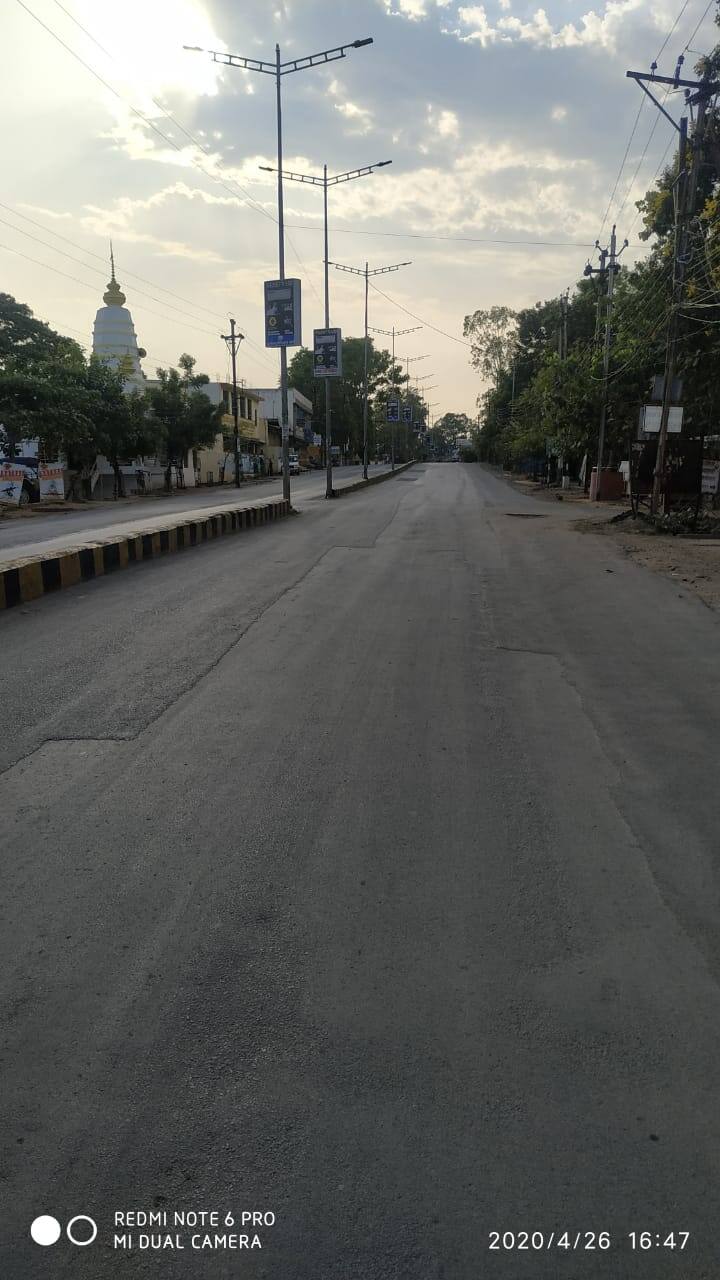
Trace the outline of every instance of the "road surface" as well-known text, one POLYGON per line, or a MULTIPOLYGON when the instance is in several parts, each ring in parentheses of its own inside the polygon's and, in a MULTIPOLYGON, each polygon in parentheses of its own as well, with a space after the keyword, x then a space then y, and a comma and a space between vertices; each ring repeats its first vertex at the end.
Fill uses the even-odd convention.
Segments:
POLYGON ((1 986, 4 1047, 0 1079, 5 1136, 2 1274, 17 1280, 176 1277, 320 1280, 635 1279, 713 1280, 718 1274, 720 976, 717 784, 718 617, 671 582, 633 565, 605 540, 573 531, 578 510, 525 498, 477 466, 423 466, 337 504, 311 503, 299 517, 38 601, 0 617, 4 660, 2 759, 3 907, 1 986), (45 1213, 61 1223, 87 1213, 99 1226, 92 1246, 33 1244, 29 1223, 45 1213), (174 1213, 276 1214, 255 1228, 262 1249, 236 1249, 238 1226, 176 1227, 174 1213), (151 1231, 114 1214, 167 1214, 151 1231), (633 1251, 630 1233, 651 1232, 651 1248, 633 1251), (142 1232, 161 1238, 162 1250, 139 1249, 142 1232), (225 1237, 225 1248, 192 1247, 208 1235, 225 1237))
MULTIPOLYGON (((243 483, 239 489, 229 485, 191 489, 155 498, 123 500, 113 503, 91 504, 79 511, 58 509, 50 513, 0 519, 0 553, 68 534, 74 535, 135 519, 144 520, 154 516, 169 517, 187 510, 257 501, 282 494, 282 476, 260 483, 243 483)), ((326 472, 312 471, 291 477, 291 491, 293 506, 300 508, 309 500, 324 496, 326 485, 326 472)), ((362 478, 362 466, 348 466, 333 469, 334 486, 339 487, 362 478)), ((391 469, 383 465, 371 465, 368 472, 371 476, 391 469)))

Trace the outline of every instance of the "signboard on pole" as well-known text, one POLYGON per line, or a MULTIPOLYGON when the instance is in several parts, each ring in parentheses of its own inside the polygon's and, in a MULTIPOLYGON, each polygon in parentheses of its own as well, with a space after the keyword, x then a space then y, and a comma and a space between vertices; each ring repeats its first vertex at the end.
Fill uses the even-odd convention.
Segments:
POLYGON ((705 459, 702 464, 702 494, 717 495, 720 489, 720 461, 705 459))
POLYGON ((337 328, 313 330, 314 344, 314 377, 342 376, 342 361, 341 330, 337 328))
POLYGON ((387 402, 387 422, 399 422, 400 418, 400 402, 396 399, 392 399, 387 402))
POLYGON ((299 279, 265 281, 264 286, 265 318, 265 347, 301 346, 301 283, 299 279))
POLYGON ((413 420, 413 408, 411 404, 403 406, 402 414, 403 420, 406 423, 411 424, 413 420))
POLYGON ((25 473, 23 469, 7 464, 0 464, 0 504, 19 506, 25 473))
MULTIPOLYGON (((660 431, 662 412, 662 405, 645 405, 643 409, 642 428, 645 432, 652 433, 660 431)), ((683 407, 670 407, 668 418, 668 433, 680 433, 682 428, 683 412, 683 407)))
POLYGON ((39 488, 41 500, 64 500, 64 470, 63 465, 60 461, 51 463, 41 463, 39 467, 39 488))

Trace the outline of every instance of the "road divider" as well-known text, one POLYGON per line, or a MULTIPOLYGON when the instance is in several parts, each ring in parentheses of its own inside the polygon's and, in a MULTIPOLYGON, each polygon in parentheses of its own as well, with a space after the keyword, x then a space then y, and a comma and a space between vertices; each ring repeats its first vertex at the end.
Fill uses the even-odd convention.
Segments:
POLYGON ((68 548, 59 548, 55 545, 44 554, 39 550, 31 556, 19 556, 16 560, 4 561, 0 567, 0 610, 27 603, 45 595, 138 563, 203 544, 229 534, 271 523, 290 514, 290 503, 280 497, 234 508, 180 515, 173 521, 157 520, 154 528, 127 525, 125 530, 107 538, 71 539, 68 548))
POLYGON ((413 466, 415 462, 411 461, 410 462, 396 466, 394 470, 385 471, 343 486, 337 489, 333 488, 333 498, 342 497, 356 491, 392 478, 413 466))

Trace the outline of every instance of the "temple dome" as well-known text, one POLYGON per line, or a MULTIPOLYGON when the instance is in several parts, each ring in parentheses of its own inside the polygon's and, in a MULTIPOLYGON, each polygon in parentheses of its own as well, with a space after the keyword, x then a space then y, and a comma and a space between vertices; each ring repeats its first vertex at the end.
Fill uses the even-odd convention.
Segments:
POLYGON ((97 310, 93 332, 93 353, 104 363, 121 373, 126 389, 145 386, 145 376, 140 363, 141 355, 145 355, 144 350, 139 347, 130 311, 124 305, 126 298, 115 278, 114 259, 111 247, 111 277, 103 298, 106 305, 97 310))

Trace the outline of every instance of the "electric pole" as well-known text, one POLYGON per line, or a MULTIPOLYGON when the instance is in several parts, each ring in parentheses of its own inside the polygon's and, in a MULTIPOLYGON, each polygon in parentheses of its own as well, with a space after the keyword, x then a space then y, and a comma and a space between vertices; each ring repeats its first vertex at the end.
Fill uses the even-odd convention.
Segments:
POLYGON ((678 169, 675 184, 675 214, 672 300, 668 322, 662 408, 650 511, 655 514, 664 506, 667 494, 665 477, 668 426, 677 358, 678 332, 688 254, 689 225, 694 211, 700 167, 703 161, 708 102, 720 91, 720 82, 704 79, 700 81, 681 79, 680 74, 684 58, 681 54, 672 77, 656 76, 656 63, 652 64, 651 74, 627 71, 627 78, 633 78, 679 133, 678 169), (687 106, 698 106, 692 138, 688 140, 688 119, 684 115, 678 124, 648 88, 648 83, 669 85, 675 90, 683 87, 687 106), (688 146, 691 150, 690 172, 687 167, 688 146))
POLYGON ((234 452, 235 486, 240 487, 239 421, 236 358, 240 343, 244 339, 244 335, 235 329, 236 322, 231 317, 230 322, 231 334, 222 336, 230 352, 232 372, 232 413, 234 425, 234 452))
MULTIPOLYGON (((613 224, 609 249, 599 250, 601 267, 593 270, 589 263, 585 269, 584 275, 598 274, 602 279, 607 277, 607 288, 605 298, 605 336, 604 340, 602 396, 596 471, 596 482, 595 501, 601 501, 601 484, 607 419, 610 359, 612 335, 612 316, 615 274, 621 269, 617 260, 620 255, 617 250, 616 226, 613 224)), ((627 246, 629 241, 625 240, 621 254, 627 246)), ((595 246, 599 249, 599 243, 595 246)))

